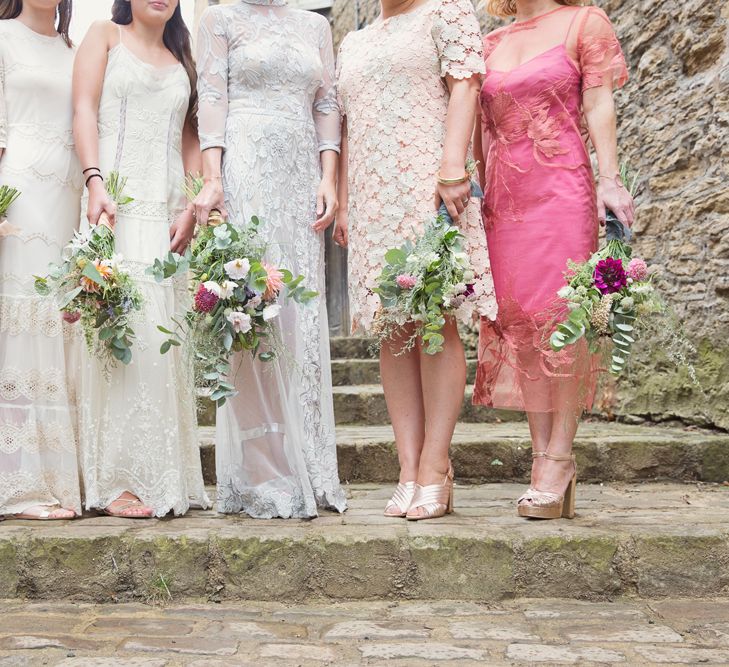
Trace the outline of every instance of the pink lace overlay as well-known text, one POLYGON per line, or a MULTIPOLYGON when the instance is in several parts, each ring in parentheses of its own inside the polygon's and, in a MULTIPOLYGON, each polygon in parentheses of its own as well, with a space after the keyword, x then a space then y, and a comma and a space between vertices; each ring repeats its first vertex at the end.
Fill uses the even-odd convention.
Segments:
POLYGON ((562 7, 533 20, 508 26, 485 36, 484 44, 487 72, 481 94, 483 156, 486 172, 486 194, 482 209, 499 312, 495 322, 482 320, 474 403, 531 412, 549 412, 571 406, 577 409, 592 406, 598 367, 597 358, 582 344, 555 354, 548 343, 555 319, 565 311, 556 294, 563 283, 568 261, 584 261, 597 247, 598 234, 593 173, 585 140, 587 134, 582 111, 582 95, 588 88, 621 86, 627 79, 627 70, 620 46, 606 15, 598 8, 562 7))
MULTIPOLYGON (((466 78, 485 72, 479 26, 470 0, 431 0, 410 12, 371 24, 362 30, 348 34, 341 46, 338 63, 338 91, 341 108, 346 116, 349 142, 349 285, 353 332, 370 332, 380 298, 372 292, 383 267, 385 250, 421 236, 426 222, 435 216, 433 196, 442 153, 449 96, 443 77, 466 78)), ((472 264, 479 269, 476 290, 480 296, 477 308, 481 315, 493 318, 497 310, 490 272, 488 252, 477 201, 473 200, 460 222, 472 264)))

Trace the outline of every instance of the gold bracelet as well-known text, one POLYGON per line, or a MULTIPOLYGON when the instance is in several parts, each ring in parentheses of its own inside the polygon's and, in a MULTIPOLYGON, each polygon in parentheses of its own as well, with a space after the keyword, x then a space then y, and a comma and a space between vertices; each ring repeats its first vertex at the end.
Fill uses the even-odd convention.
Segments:
POLYGON ((204 178, 203 181, 206 182, 212 181, 215 180, 222 180, 222 175, 218 175, 216 176, 209 176, 204 178))
POLYGON ((467 172, 463 177, 452 179, 447 179, 442 177, 438 173, 437 179, 439 184, 444 185, 456 185, 464 183, 469 180, 470 176, 467 172))

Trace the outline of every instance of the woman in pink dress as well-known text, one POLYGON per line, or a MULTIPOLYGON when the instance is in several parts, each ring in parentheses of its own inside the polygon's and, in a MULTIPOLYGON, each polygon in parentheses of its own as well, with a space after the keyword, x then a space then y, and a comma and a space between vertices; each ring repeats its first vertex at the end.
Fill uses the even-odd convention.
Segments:
POLYGON ((625 225, 633 224, 633 201, 618 176, 615 110, 612 91, 627 81, 627 70, 621 49, 607 15, 597 7, 581 7, 579 0, 490 0, 489 9, 493 14, 516 17, 514 22, 485 36, 486 73, 481 93, 482 176, 486 191, 483 213, 499 311, 496 321, 482 320, 474 403, 528 412, 534 459, 530 488, 518 501, 519 515, 537 518, 573 518, 576 469, 571 447, 582 411, 590 406, 594 395, 597 366, 585 346, 558 353, 551 352, 548 342, 552 323, 565 307, 557 297, 569 260, 584 262, 598 247, 598 221, 604 224, 606 207, 612 210, 625 225), (597 190, 586 145, 588 135, 595 149, 599 171, 597 190))
MULTIPOLYGON (((369 26, 346 37, 340 50, 338 86, 345 118, 340 179, 340 207, 334 239, 344 245, 349 240, 349 281, 353 331, 371 335, 380 301, 374 292, 387 250, 422 235, 427 221, 433 219, 442 200, 467 238, 472 265, 483 268, 477 279, 478 311, 483 316, 494 317, 496 308, 485 240, 478 209, 470 200, 470 186, 464 173, 476 112, 483 62, 480 29, 470 0, 381 0, 382 15, 369 26)), ((384 514, 416 520, 440 517, 452 509, 453 472, 448 459, 449 446, 462 403, 466 377, 464 353, 455 322, 446 323, 444 351, 430 357, 418 347, 403 352, 403 344, 413 333, 412 323, 403 325, 403 338, 383 345, 380 359, 383 388, 396 439, 400 464, 400 482, 384 514)))

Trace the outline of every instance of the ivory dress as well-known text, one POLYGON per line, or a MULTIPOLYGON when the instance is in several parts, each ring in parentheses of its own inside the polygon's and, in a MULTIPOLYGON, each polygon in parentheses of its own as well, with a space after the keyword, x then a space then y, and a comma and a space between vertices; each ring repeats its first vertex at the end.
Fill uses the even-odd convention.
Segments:
POLYGON ((340 118, 334 91, 334 61, 330 28, 323 16, 285 6, 284 0, 246 0, 236 4, 209 8, 202 18, 198 44, 201 148, 223 147, 223 177, 227 211, 235 224, 247 224, 253 214, 261 218, 263 239, 268 242, 268 261, 305 276, 306 284, 321 295, 307 306, 288 303, 277 320, 277 331, 284 353, 272 362, 253 361, 251 353, 240 353, 233 363, 235 386, 239 393, 217 411, 216 453, 218 508, 222 513, 244 512, 256 518, 317 516, 317 506, 343 511, 347 505, 338 475, 325 293, 324 237, 310 229, 316 218, 316 192, 321 178, 320 151, 340 149, 340 118))
POLYGON ((159 351, 165 337, 156 326, 167 325, 187 307, 186 280, 157 282, 144 271, 170 248, 169 226, 185 206, 183 188, 182 133, 190 95, 190 82, 182 64, 158 68, 139 59, 121 42, 109 52, 98 115, 99 166, 104 175, 114 170, 128 179, 124 193, 134 200, 118 209, 115 231, 116 249, 142 292, 145 308, 133 326, 136 334, 130 366, 117 365, 107 374, 100 362, 86 354, 79 399, 81 460, 87 508, 105 508, 125 490, 133 493, 159 517, 169 513, 184 514, 191 504, 207 507, 209 502, 203 485, 196 418, 193 372, 184 351, 177 348, 163 356, 159 351))
POLYGON ((20 513, 31 506, 59 504, 80 514, 81 508, 74 415, 67 385, 67 361, 64 350, 64 337, 70 345, 71 329, 63 324, 55 300, 35 295, 34 275, 46 275, 49 263, 57 262, 78 223, 82 177, 73 146, 71 84, 74 52, 60 37, 40 35, 17 20, 0 20, 0 147, 5 149, 0 161, 0 184, 18 188, 22 196, 9 208, 7 225, 0 232, 0 514, 20 513))
POLYGON ((586 145, 582 108, 582 93, 592 87, 622 85, 627 79, 627 70, 620 46, 607 16, 599 7, 561 7, 527 22, 515 23, 485 36, 486 74, 481 95, 486 192, 483 213, 499 307, 497 322, 482 320, 474 402, 489 406, 538 412, 590 407, 596 383, 597 359, 581 344, 559 353, 552 352, 548 342, 556 317, 563 315, 564 307, 556 295, 563 283, 569 260, 583 262, 597 249, 598 231, 594 178, 586 145), (536 54, 518 67, 511 65, 518 53, 536 54))
MULTIPOLYGON (((470 0, 430 0, 412 11, 373 23, 345 37, 339 53, 337 83, 342 109, 347 121, 349 148, 349 283, 353 333, 369 333, 380 302, 373 289, 382 270, 386 251, 422 234, 426 222, 434 218, 434 191, 443 151, 449 92, 443 77, 447 75, 459 79, 480 75, 484 71, 480 28, 470 0)), ((476 199, 472 200, 459 224, 467 240, 466 249, 476 272, 477 311, 484 317, 493 318, 496 312, 486 241, 476 199)))

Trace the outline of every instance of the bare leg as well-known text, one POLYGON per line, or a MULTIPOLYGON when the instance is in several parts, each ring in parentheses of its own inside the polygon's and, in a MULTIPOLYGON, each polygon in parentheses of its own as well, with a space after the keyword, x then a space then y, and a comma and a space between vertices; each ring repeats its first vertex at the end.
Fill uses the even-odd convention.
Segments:
POLYGON ((442 332, 445 338, 443 350, 434 356, 421 353, 420 366, 426 428, 425 440, 421 457, 417 482, 423 486, 441 483, 448 471, 449 463, 449 451, 456 423, 461 412, 466 381, 466 365, 463 347, 455 322, 451 319, 446 324, 442 332))
POLYGON ((420 351, 417 345, 412 349, 402 353, 404 343, 412 333, 412 327, 408 326, 403 329, 402 336, 382 345, 380 356, 381 379, 387 406, 395 436, 400 466, 400 483, 414 482, 417 478, 425 434, 425 423, 420 372, 420 351))
MULTIPOLYGON (((527 414, 532 445, 532 452, 537 453, 542 453, 546 451, 550 442, 553 426, 553 414, 546 412, 532 412, 527 414)), ((534 458, 532 462, 531 477, 530 485, 533 489, 538 480, 543 458, 534 458)))

